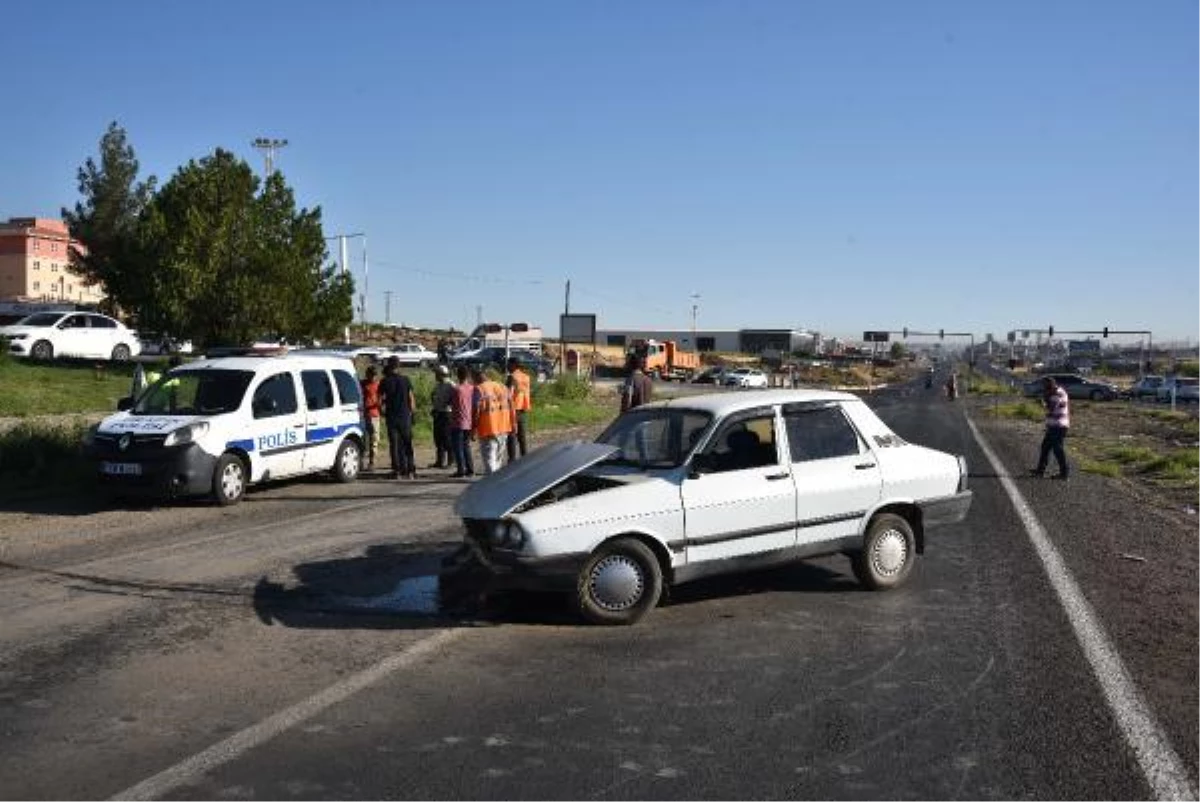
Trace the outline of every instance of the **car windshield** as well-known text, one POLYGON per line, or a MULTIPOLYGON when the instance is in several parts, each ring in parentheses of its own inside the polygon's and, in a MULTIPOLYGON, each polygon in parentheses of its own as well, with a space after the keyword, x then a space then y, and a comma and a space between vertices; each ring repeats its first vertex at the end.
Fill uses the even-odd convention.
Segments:
POLYGON ((38 313, 28 316, 18 321, 15 325, 38 327, 47 327, 55 325, 64 317, 64 313, 38 313))
POLYGON ((162 377, 143 392, 132 411, 133 415, 216 415, 232 412, 240 407, 253 375, 250 371, 211 369, 191 371, 174 371, 162 377))
POLYGON ((610 463, 634 465, 643 468, 672 468, 683 464, 711 422, 712 416, 705 412, 675 408, 634 409, 620 416, 598 437, 596 442, 618 447, 619 451, 609 458, 610 463))

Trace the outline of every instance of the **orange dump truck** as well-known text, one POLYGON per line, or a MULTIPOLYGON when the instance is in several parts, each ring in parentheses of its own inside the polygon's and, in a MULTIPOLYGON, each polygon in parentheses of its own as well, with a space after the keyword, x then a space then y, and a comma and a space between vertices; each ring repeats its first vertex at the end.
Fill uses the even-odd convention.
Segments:
POLYGON ((698 353, 681 350, 675 341, 639 340, 634 341, 628 350, 628 354, 644 359, 646 373, 652 377, 666 380, 675 379, 687 382, 701 369, 701 361, 698 353))

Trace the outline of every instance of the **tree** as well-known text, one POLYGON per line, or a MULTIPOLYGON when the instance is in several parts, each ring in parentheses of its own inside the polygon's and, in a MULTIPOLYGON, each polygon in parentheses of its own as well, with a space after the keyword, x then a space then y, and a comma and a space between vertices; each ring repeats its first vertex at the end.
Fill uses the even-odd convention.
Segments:
POLYGON ((903 359, 906 353, 905 346, 899 342, 892 342, 890 349, 890 356, 893 361, 899 361, 903 359))
POLYGON ((146 290, 138 318, 204 345, 244 343, 268 333, 295 339, 329 336, 352 321, 353 282, 348 276, 340 276, 325 260, 327 256, 319 209, 297 211, 293 193, 279 172, 274 173, 259 193, 260 183, 249 166, 229 152, 218 148, 212 155, 185 165, 166 183, 144 211, 138 230, 134 271, 144 276, 146 290))
POLYGON ((78 187, 83 199, 75 204, 74 210, 63 209, 62 214, 73 238, 82 244, 82 249, 72 247, 70 254, 72 268, 89 285, 101 285, 106 295, 103 306, 109 311, 138 309, 142 299, 142 277, 131 267, 131 250, 139 217, 154 193, 155 179, 153 175, 143 182, 137 182, 139 166, 132 146, 128 144, 125 130, 113 121, 99 141, 99 166, 90 156, 77 173, 78 187))

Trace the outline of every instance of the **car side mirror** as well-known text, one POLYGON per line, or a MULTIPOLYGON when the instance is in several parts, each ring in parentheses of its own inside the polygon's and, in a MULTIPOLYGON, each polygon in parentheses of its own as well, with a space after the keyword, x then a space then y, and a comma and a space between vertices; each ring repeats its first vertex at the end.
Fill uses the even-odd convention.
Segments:
POLYGON ((134 399, 131 395, 127 397, 124 397, 118 400, 117 405, 117 411, 126 411, 130 409, 134 406, 134 399))

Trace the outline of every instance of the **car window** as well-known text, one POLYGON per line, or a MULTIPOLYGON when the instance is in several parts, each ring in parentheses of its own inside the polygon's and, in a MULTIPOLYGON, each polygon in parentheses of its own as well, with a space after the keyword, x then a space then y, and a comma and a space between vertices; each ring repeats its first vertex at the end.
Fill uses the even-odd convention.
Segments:
POLYGON ((711 421, 710 414, 691 410, 654 408, 632 410, 621 415, 598 437, 596 442, 617 446, 619 450, 608 461, 647 467, 676 467, 682 464, 702 438, 711 421))
POLYGON ((359 404, 361 400, 361 392, 359 383, 349 372, 342 370, 334 370, 333 373, 337 386, 342 405, 355 404, 359 404))
POLYGON ((722 472, 742 470, 778 464, 773 411, 765 411, 736 419, 724 424, 705 451, 704 465, 711 472, 722 472))
POLYGON ((847 420, 841 409, 835 406, 785 409, 785 419, 792 462, 803 462, 861 454, 861 442, 856 432, 847 420))
POLYGON ((90 315, 88 317, 89 323, 91 328, 115 329, 117 325, 115 320, 98 315, 90 315))
POLYGON ((53 326, 61 320, 63 316, 61 313, 37 313, 19 320, 16 325, 39 327, 53 326))
POLYGON ((307 407, 311 410, 317 410, 326 409, 334 406, 334 398, 332 385, 327 374, 324 370, 306 370, 301 373, 307 407))
POLYGON ((64 319, 58 328, 65 329, 86 328, 87 324, 86 315, 71 315, 64 319))
POLYGON ((270 377, 261 383, 256 390, 252 401, 253 417, 257 419, 266 418, 295 413, 298 408, 298 404, 294 378, 290 372, 283 372, 270 377))

